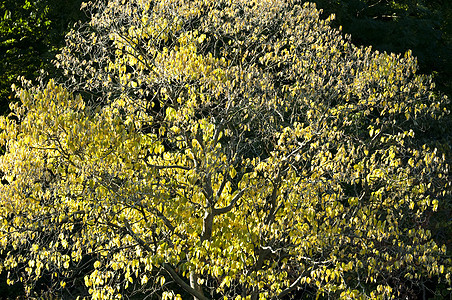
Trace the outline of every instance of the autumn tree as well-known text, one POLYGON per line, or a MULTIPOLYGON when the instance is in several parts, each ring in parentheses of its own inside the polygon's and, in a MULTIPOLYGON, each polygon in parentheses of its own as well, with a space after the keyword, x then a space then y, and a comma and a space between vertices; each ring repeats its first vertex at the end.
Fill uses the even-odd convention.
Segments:
POLYGON ((245 299, 324 297, 350 299, 411 297, 432 280, 450 285, 452 267, 444 246, 435 243, 426 225, 438 206, 450 192, 449 170, 440 151, 416 140, 416 135, 443 117, 446 100, 433 94, 431 77, 416 75, 417 61, 409 52, 401 56, 356 47, 320 18, 314 6, 297 1, 201 0, 131 1, 113 0, 90 3, 85 7, 92 21, 71 32, 57 63, 68 75, 68 82, 31 85, 16 90, 22 102, 12 105, 12 115, 1 119, 1 140, 6 150, 0 161, 2 173, 0 217, 1 266, 10 283, 23 282, 29 295, 41 278, 47 278, 49 291, 66 293, 83 280, 87 293, 78 296, 96 299, 114 299, 137 293, 178 299, 182 290, 196 299, 226 298, 245 299))

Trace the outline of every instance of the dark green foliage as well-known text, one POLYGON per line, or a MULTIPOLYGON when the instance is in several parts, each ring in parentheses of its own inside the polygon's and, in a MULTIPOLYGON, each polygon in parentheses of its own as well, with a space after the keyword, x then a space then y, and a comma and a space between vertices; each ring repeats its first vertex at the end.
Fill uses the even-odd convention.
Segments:
POLYGON ((421 73, 429 74, 434 73, 436 77, 436 81, 440 90, 450 95, 452 90, 452 5, 450 1, 444 0, 437 0, 431 1, 421 0, 313 0, 319 8, 324 9, 324 18, 333 13, 336 15, 335 26, 342 26, 345 33, 350 34, 354 44, 370 45, 376 50, 398 53, 402 53, 410 49, 418 59, 421 73))
POLYGON ((56 71, 51 62, 58 50, 64 43, 64 34, 68 30, 68 26, 83 17, 80 10, 81 0, 0 0, 0 7, 0 115, 8 111, 8 104, 14 97, 11 89, 11 85, 18 82, 18 76, 23 76, 30 80, 38 77, 42 68, 55 77, 56 71))

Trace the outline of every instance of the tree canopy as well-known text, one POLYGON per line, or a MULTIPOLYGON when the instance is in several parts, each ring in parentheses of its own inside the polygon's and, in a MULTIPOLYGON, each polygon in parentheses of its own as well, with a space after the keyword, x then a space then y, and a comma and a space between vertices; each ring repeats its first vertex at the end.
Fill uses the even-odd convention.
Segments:
POLYGON ((81 0, 0 0, 0 70, 3 70, 0 74, 0 115, 8 112, 8 103, 15 99, 11 89, 11 85, 20 83, 19 76, 24 76, 31 80, 40 76, 40 70, 44 70, 55 77, 56 71, 51 62, 57 52, 64 44, 64 35, 68 30, 68 25, 82 18, 80 10, 81 0))
POLYGON ((136 294, 154 295, 167 299, 181 299, 181 291, 198 299, 222 298, 247 299, 313 298, 376 299, 412 297, 434 281, 450 286, 452 266, 444 245, 436 244, 428 227, 429 219, 450 194, 451 182, 447 164, 441 151, 415 138, 446 115, 447 99, 434 93, 431 77, 417 74, 417 62, 410 52, 400 55, 381 53, 368 47, 357 47, 329 25, 331 20, 321 20, 316 6, 298 1, 202 0, 122 1, 92 1, 84 7, 92 20, 70 32, 57 64, 69 78, 63 83, 26 84, 16 90, 21 101, 11 105, 12 115, 0 118, 0 140, 6 151, 0 158, 2 172, 0 218, 1 271, 8 272, 8 283, 22 282, 30 295, 45 277, 48 291, 64 296, 78 296, 93 299, 115 299, 136 294))
POLYGON ((335 13, 336 19, 332 24, 336 27, 341 26, 345 33, 351 34, 352 40, 355 44, 364 45, 371 45, 377 50, 398 53, 402 53, 410 49, 419 61, 420 72, 427 74, 435 73, 435 80, 440 90, 451 95, 452 79, 452 21, 452 1, 436 0, 345 0, 334 1, 330 0, 313 0, 319 8, 324 9, 326 15, 335 13))

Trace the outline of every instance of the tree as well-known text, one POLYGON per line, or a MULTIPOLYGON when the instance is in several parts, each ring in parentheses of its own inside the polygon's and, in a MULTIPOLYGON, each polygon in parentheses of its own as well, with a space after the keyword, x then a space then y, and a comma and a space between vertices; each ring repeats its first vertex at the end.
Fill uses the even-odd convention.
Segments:
POLYGON ((361 45, 371 45, 377 50, 398 53, 402 53, 410 49, 418 59, 421 72, 427 74, 436 73, 435 80, 439 89, 450 96, 451 92, 452 47, 451 40, 451 17, 452 7, 450 1, 436 0, 399 0, 393 1, 383 0, 344 0, 340 1, 324 0, 314 0, 318 7, 325 10, 326 15, 334 13, 337 17, 334 23, 335 27, 342 26, 345 33, 351 34, 353 43, 361 45))
MULTIPOLYGON (((341 26, 345 34, 351 34, 351 41, 356 45, 370 45, 376 50, 398 53, 403 53, 410 49, 419 62, 419 68, 418 73, 429 74, 434 74, 435 89, 446 94, 449 98, 452 94, 452 26, 452 2, 440 0, 396 0, 392 1, 384 0, 343 0, 339 1, 323 0, 314 0, 318 7, 324 9, 325 15, 334 13, 336 17, 332 24, 333 28, 341 26)), ((416 140, 422 140, 439 149, 444 153, 448 164, 452 164, 452 150, 450 141, 452 140, 452 118, 449 116, 422 133, 416 134, 416 140)), ((435 240, 441 244, 446 243, 450 256, 452 247, 452 198, 442 202, 435 217, 431 220, 429 227, 435 234, 435 240)), ((451 110, 450 101, 447 108, 451 110)))
POLYGON ((198 299, 221 298, 251 299, 295 297, 371 298, 411 297, 433 279, 450 285, 451 262, 444 246, 435 244, 426 224, 450 189, 450 175, 441 152, 415 140, 417 134, 442 118, 446 101, 432 92, 431 77, 416 75, 417 62, 408 51, 403 57, 356 47, 320 18, 314 6, 293 1, 128 1, 97 1, 86 6, 92 21, 68 34, 67 45, 58 58, 69 79, 64 85, 51 82, 37 86, 29 84, 17 90, 22 103, 12 105, 12 117, 1 119, 1 142, 7 149, 0 162, 4 174, 0 192, 2 196, 0 240, 4 251, 3 270, 9 272, 9 282, 22 281, 31 294, 40 278, 47 278, 49 288, 69 293, 82 273, 88 294, 78 293, 93 299, 108 299, 138 293, 180 299, 180 290, 198 299))
POLYGON ((5 114, 8 110, 8 103, 15 99, 10 86, 21 82, 17 78, 22 75, 30 79, 34 79, 41 75, 39 71, 45 69, 52 77, 56 77, 56 71, 51 62, 57 52, 64 44, 64 35, 68 30, 68 26, 82 18, 80 11, 81 0, 66 0, 62 1, 48 0, 1 0, 0 5, 0 67, 2 71, 0 75, 0 114, 5 114))

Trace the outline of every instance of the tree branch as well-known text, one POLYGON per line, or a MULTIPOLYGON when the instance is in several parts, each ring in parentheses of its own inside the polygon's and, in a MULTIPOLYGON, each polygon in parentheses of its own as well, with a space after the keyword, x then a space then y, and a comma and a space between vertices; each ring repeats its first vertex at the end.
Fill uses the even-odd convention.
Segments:
POLYGON ((147 163, 148 166, 154 168, 159 169, 157 170, 166 169, 177 169, 188 170, 192 169, 190 167, 175 165, 163 166, 159 165, 155 165, 147 163))
POLYGON ((216 215, 220 215, 229 212, 235 205, 237 201, 241 198, 245 191, 245 187, 244 189, 240 190, 238 194, 233 198, 228 206, 222 208, 214 209, 213 210, 213 214, 216 215))
MULTIPOLYGON (((203 294, 198 291, 194 289, 183 280, 168 263, 163 262, 162 267, 168 272, 175 282, 187 292, 191 294, 193 296, 201 300, 208 300, 203 294)), ((131 228, 129 223, 128 222, 126 218, 124 221, 125 228, 130 236, 142 247, 149 253, 152 253, 152 249, 150 248, 148 244, 135 234, 131 228)))
POLYGON ((200 300, 209 300, 203 294, 198 291, 194 289, 179 277, 179 276, 174 270, 168 263, 163 263, 162 265, 164 269, 168 272, 175 282, 187 292, 193 296, 200 300))
POLYGON ((289 287, 277 295, 277 299, 280 299, 287 295, 291 292, 296 289, 301 280, 302 276, 301 274, 289 287))
POLYGON ((225 186, 227 182, 228 177, 226 171, 223 176, 223 179, 221 184, 217 191, 216 195, 216 199, 219 199, 225 186))

